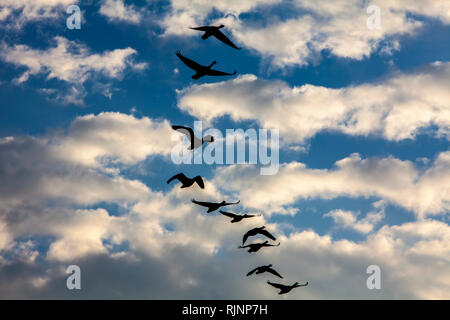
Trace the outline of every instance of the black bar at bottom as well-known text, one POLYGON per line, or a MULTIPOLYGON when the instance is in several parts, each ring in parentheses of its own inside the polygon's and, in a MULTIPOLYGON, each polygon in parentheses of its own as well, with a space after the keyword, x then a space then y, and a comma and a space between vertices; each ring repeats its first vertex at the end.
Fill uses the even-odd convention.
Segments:
POLYGON ((391 301, 383 300, 374 301, 360 300, 356 301, 346 300, 328 300, 324 301, 316 300, 307 301, 287 300, 174 300, 145 300, 133 301, 129 300, 49 301, 38 301, 1 301, 0 306, 2 312, 11 311, 15 318, 23 313, 30 312, 35 315, 39 314, 46 317, 53 316, 60 318, 65 315, 86 317, 111 315, 125 319, 174 319, 281 319, 285 316, 293 319, 320 318, 325 316, 360 319, 368 316, 372 317, 403 316, 426 312, 428 319, 434 314, 446 314, 450 305, 449 301, 395 300, 391 301))

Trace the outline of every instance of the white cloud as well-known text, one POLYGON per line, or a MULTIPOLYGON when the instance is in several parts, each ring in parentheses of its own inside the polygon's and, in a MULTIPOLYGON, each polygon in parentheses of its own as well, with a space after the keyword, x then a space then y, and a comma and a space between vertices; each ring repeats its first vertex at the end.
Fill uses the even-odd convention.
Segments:
POLYGON ((398 37, 407 34, 412 34, 426 24, 417 16, 438 20, 445 24, 450 24, 450 4, 445 1, 428 0, 424 1, 376 1, 368 2, 364 0, 327 0, 318 2, 313 0, 298 0, 286 3, 275 1, 243 1, 238 5, 234 2, 229 6, 198 1, 172 0, 172 9, 163 22, 166 34, 195 35, 186 28, 193 25, 206 24, 213 9, 223 14, 223 17, 211 22, 216 24, 223 23, 228 27, 239 44, 256 51, 265 58, 270 58, 274 66, 281 67, 296 65, 304 66, 321 58, 321 50, 328 50, 335 56, 360 60, 379 50, 385 54, 399 49, 398 37), (379 29, 370 29, 366 26, 369 15, 366 10, 370 4, 377 4, 381 11, 381 24, 379 29), (264 15, 265 23, 255 23, 239 17, 240 13, 255 12, 260 6, 265 6, 264 15), (298 12, 297 16, 282 21, 277 10, 280 6, 293 13, 298 12))
POLYGON ((111 21, 121 21, 136 24, 140 23, 142 19, 142 14, 132 5, 125 5, 123 0, 104 0, 101 5, 100 9, 100 13, 105 16, 111 21))
POLYGON ((26 22, 59 17, 65 13, 68 6, 78 3, 78 0, 32 0, 34 1, 26 0, 0 0, 0 21, 8 20, 8 24, 3 26, 3 27, 7 26, 20 27, 26 22))
POLYGON ((450 286, 449 260, 450 228, 446 223, 430 220, 425 220, 394 226, 385 226, 362 242, 356 242, 345 240, 334 241, 330 236, 321 236, 312 231, 297 232, 282 240, 283 245, 275 252, 271 253, 272 259, 276 261, 283 261, 287 275, 296 275, 295 280, 309 280, 311 285, 308 290, 294 293, 296 298, 330 298, 377 299, 381 298, 394 299, 404 298, 409 299, 448 299, 450 286), (366 285, 366 268, 371 264, 380 265, 382 290, 367 290, 366 285))
POLYGON ((140 119, 119 113, 102 113, 96 116, 88 115, 77 118, 72 124, 67 135, 59 135, 42 138, 22 137, 0 139, 0 164, 3 169, 0 173, 2 184, 0 197, 7 204, 13 205, 22 202, 40 201, 44 199, 62 200, 79 204, 91 204, 100 202, 135 201, 148 193, 148 188, 140 181, 127 179, 120 175, 120 166, 134 164, 144 160, 149 156, 169 154, 172 142, 170 138, 173 131, 167 121, 160 122, 144 117, 140 119))
POLYGON ((106 161, 127 164, 134 164, 145 159, 151 155, 169 155, 172 147, 172 141, 171 139, 173 131, 168 121, 156 121, 147 117, 137 118, 133 116, 120 113, 109 112, 105 112, 97 115, 92 114, 78 117, 72 123, 69 129, 68 134, 61 139, 53 139, 52 143, 54 152, 60 157, 68 161, 91 166, 100 166, 101 161, 106 161))
MULTIPOLYGON (((93 168, 81 166, 59 159, 52 154, 52 148, 45 141, 29 138, 15 138, 8 142, 0 144, 2 152, 0 158, 1 165, 3 169, 0 175, 5 184, 0 187, 2 192, 0 196, 6 208, 13 207, 18 204, 39 203, 51 200, 80 204, 91 204, 106 201, 114 202, 119 201, 134 201, 147 192, 147 187, 139 181, 126 179, 122 177, 103 173, 93 168)), ((70 153, 65 155, 70 158, 70 153)))
POLYGON ((62 37, 58 36, 54 38, 56 46, 46 50, 34 49, 26 45, 18 45, 10 46, 5 43, 1 45, 0 57, 5 61, 19 67, 25 67, 26 71, 19 76, 14 81, 19 84, 26 82, 32 76, 45 75, 47 79, 58 79, 70 85, 70 93, 68 102, 64 98, 60 99, 69 103, 76 103, 79 96, 85 94, 83 86, 84 82, 96 75, 101 75, 108 78, 115 79, 120 79, 127 68, 136 71, 142 70, 147 67, 146 63, 137 63, 131 58, 137 53, 135 49, 129 47, 124 49, 117 49, 110 51, 106 51, 100 54, 90 52, 88 48, 84 45, 75 41, 70 41, 62 37))
POLYGON ((70 41, 65 38, 58 36, 54 38, 57 46, 44 50, 33 49, 25 45, 14 45, 13 48, 3 43, 1 55, 4 60, 17 66, 22 66, 29 69, 17 79, 18 84, 27 81, 30 75, 46 74, 48 79, 54 78, 71 83, 80 84, 86 81, 90 74, 96 72, 101 73, 110 78, 118 78, 127 67, 132 67, 140 66, 129 60, 131 56, 136 54, 136 50, 129 48, 107 51, 102 54, 96 54, 90 53, 87 47, 80 43, 74 41, 70 41))
POLYGON ((170 4, 171 6, 169 11, 162 21, 161 24, 164 29, 166 35, 174 34, 179 35, 189 34, 189 27, 193 27, 204 24, 206 18, 215 10, 220 12, 237 16, 242 13, 247 12, 259 6, 279 3, 281 0, 230 0, 225 2, 221 1, 186 0, 172 0, 170 4))
MULTIPOLYGON (((266 284, 267 275, 259 275, 247 278, 243 275, 253 267, 271 262, 284 277, 283 283, 309 281, 310 285, 306 288, 295 290, 286 297, 290 299, 345 299, 349 298, 380 299, 447 299, 450 288, 449 260, 450 256, 450 227, 444 223, 431 220, 409 223, 397 226, 385 226, 362 242, 335 240, 329 235, 320 235, 311 230, 295 232, 287 236, 274 229, 281 244, 276 250, 268 249, 255 256, 236 249, 240 236, 250 225, 232 225, 219 216, 203 216, 185 204, 187 211, 180 216, 173 215, 164 221, 175 223, 174 231, 166 232, 160 219, 164 215, 154 207, 143 207, 141 211, 115 218, 107 215, 103 210, 78 212, 60 225, 56 215, 50 220, 46 219, 36 226, 43 227, 48 224, 58 236, 51 246, 47 258, 57 265, 63 265, 75 261, 81 265, 85 274, 96 274, 86 282, 83 296, 92 298, 131 297, 150 297, 216 299, 243 298, 264 299, 277 297, 276 291, 266 284), (382 290, 367 290, 366 285, 366 267, 373 264, 381 266, 382 290), (118 244, 125 240, 129 249, 116 254, 100 242, 108 240, 118 244), (80 246, 74 249, 75 239, 80 240, 80 246), (61 226, 68 232, 60 232, 56 229, 61 226), (68 250, 74 250, 74 254, 68 254, 68 250), (126 278, 126 284, 118 278, 126 278)), ((68 290, 58 289, 65 280, 65 274, 60 275, 41 262, 40 271, 27 272, 21 277, 9 277, 8 285, 3 285, 5 274, 0 271, 0 287, 10 290, 0 292, 2 297, 10 297, 17 293, 23 297, 39 296, 62 297, 68 290), (33 280, 47 276, 46 282, 35 291, 20 283, 28 281, 31 276, 33 280), (9 287, 15 283, 14 290, 9 287)), ((167 211, 178 209, 168 198, 161 197, 167 211)))
MULTIPOLYGON (((340 240, 308 230, 284 234, 280 225, 259 217, 235 224, 219 214, 205 214, 204 209, 189 203, 191 198, 206 200, 235 200, 230 194, 219 189, 224 178, 246 206, 254 206, 257 199, 251 197, 250 192, 265 196, 265 204, 260 200, 261 210, 245 210, 239 205, 229 209, 236 212, 269 213, 268 201, 278 205, 287 205, 297 197, 371 194, 394 198, 400 201, 420 201, 442 207, 448 181, 449 155, 443 152, 429 169, 419 174, 411 163, 391 158, 362 160, 356 155, 339 161, 334 170, 311 170, 298 163, 285 165, 277 176, 255 177, 247 167, 221 169, 213 180, 205 179, 206 188, 180 189, 178 184, 166 192, 154 192, 140 181, 127 179, 118 168, 138 163, 151 154, 165 154, 155 139, 165 134, 166 123, 114 113, 103 113, 77 118, 66 134, 42 138, 12 137, 0 139, 0 297, 9 297, 69 297, 64 285, 67 276, 64 271, 68 263, 80 264, 86 277, 82 295, 86 298, 228 298, 272 298, 277 296, 273 288, 267 286, 265 275, 246 278, 245 272, 270 260, 285 277, 286 282, 309 281, 311 285, 303 290, 296 290, 287 298, 447 298, 450 291, 450 227, 442 222, 426 220, 395 226, 384 226, 360 242, 340 240), (250 227, 264 225, 282 242, 279 247, 253 255, 237 248, 243 235, 250 227), (366 267, 371 264, 381 265, 383 290, 376 293, 366 288, 366 267), (118 206, 117 213, 102 208, 113 203, 118 206), (106 156, 116 161, 102 161, 106 156), (66 142, 65 152, 58 153, 66 142), (403 195, 409 195, 408 199, 399 199, 403 195), (89 156, 78 157, 77 152, 89 156), (150 148, 147 144, 157 144, 150 148)), ((365 218, 373 225, 379 217, 374 216, 365 218)), ((165 173, 158 172, 157 178, 166 181, 165 173)))
POLYGON ((253 75, 243 75, 235 79, 222 82, 198 85, 193 85, 178 92, 179 96, 178 106, 192 115, 208 122, 226 115, 236 121, 245 120, 255 120, 264 128, 279 128, 282 139, 289 143, 303 143, 309 138, 322 131, 337 131, 352 135, 381 135, 386 139, 395 141, 414 138, 417 133, 426 128, 435 125, 438 129, 438 135, 448 136, 450 124, 450 63, 439 62, 425 67, 414 73, 398 73, 383 81, 372 84, 365 84, 335 89, 307 84, 299 87, 290 87, 286 82, 259 79, 253 75))
POLYGON ((359 213, 339 209, 333 210, 324 215, 324 217, 331 217, 334 221, 337 227, 347 229, 352 229, 358 232, 365 234, 371 233, 375 225, 381 221, 384 217, 384 201, 374 203, 375 207, 381 209, 377 211, 370 212, 362 219, 358 219, 357 217, 359 213))
POLYGON ((442 152, 430 167, 423 172, 415 167, 411 162, 397 159, 392 157, 384 158, 372 158, 362 159, 357 153, 336 162, 334 169, 308 169, 303 163, 294 162, 281 165, 278 174, 273 176, 260 176, 258 168, 251 166, 235 165, 220 169, 214 180, 216 184, 221 186, 226 191, 238 194, 247 207, 264 211, 268 213, 292 213, 292 205, 299 200, 312 198, 331 199, 338 197, 377 197, 412 211, 420 218, 435 214, 447 214, 450 209, 450 191, 448 184, 450 177, 450 152, 442 152))
MULTIPOLYGON (((7 247, 11 240, 12 240, 10 236, 9 235, 7 225, 3 220, 4 219, 0 219, 0 251, 7 247)), ((1 259, 0 261, 1 263, 1 259)))
POLYGON ((108 238, 108 233, 111 223, 122 218, 110 216, 106 210, 102 209, 95 210, 79 210, 66 217, 61 222, 54 218, 49 221, 50 230, 47 231, 58 238, 52 242, 47 253, 47 258, 51 260, 68 261, 73 261, 85 256, 95 254, 106 253, 107 251, 103 244, 103 240, 108 238))

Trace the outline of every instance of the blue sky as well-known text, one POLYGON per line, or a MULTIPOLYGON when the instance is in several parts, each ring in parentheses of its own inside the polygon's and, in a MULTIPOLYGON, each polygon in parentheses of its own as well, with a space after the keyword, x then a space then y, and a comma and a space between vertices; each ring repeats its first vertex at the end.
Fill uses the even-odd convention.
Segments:
POLYGON ((372 30, 366 26, 368 1, 331 2, 262 0, 206 4, 199 1, 72 1, 0 2, 0 136, 1 140, 0 173, 4 182, 0 215, 0 297, 99 298, 133 297, 148 298, 276 298, 276 293, 265 285, 265 278, 244 280, 250 283, 244 290, 240 277, 229 279, 237 272, 243 275, 255 264, 273 261, 286 275, 286 282, 311 281, 313 287, 292 293, 288 298, 449 298, 450 287, 449 216, 450 190, 449 119, 450 43, 450 6, 446 1, 427 1, 426 9, 417 3, 377 4, 381 11, 380 29, 372 30), (174 165, 170 158, 170 124, 192 126, 199 119, 224 132, 227 128, 276 128, 280 130, 280 172, 273 176, 260 176, 252 166, 200 165, 174 165), (280 250, 249 257, 236 249, 243 231, 258 224, 266 224, 281 240, 280 250), (241 199, 241 203, 229 211, 263 213, 262 217, 234 227, 220 216, 206 217, 189 200, 193 197, 206 200, 241 199), (216 69, 239 72, 236 77, 191 79, 192 72, 175 55, 176 50, 206 66, 217 59, 216 69), (201 40, 201 33, 187 29, 191 26, 224 23, 225 33, 243 49, 237 51, 214 39, 201 40), (206 189, 181 190, 164 182, 177 172, 206 177, 206 189), (63 288, 66 266, 77 263, 87 276, 83 291, 76 294, 63 288), (376 292, 365 288, 366 266, 379 263, 383 276, 383 289, 376 292), (77 2, 82 12, 81 30, 69 30, 66 26, 66 7, 77 2), (91 279, 100 269, 94 264, 122 273, 127 280, 116 281, 112 272, 97 280, 91 279), (399 275, 404 272, 406 277, 427 279, 410 282, 399 275), (433 273, 424 269, 436 261, 433 273), (224 288, 211 287, 213 280, 224 288), (161 292, 164 281, 171 284, 161 292), (148 274, 146 264, 155 268, 148 274))

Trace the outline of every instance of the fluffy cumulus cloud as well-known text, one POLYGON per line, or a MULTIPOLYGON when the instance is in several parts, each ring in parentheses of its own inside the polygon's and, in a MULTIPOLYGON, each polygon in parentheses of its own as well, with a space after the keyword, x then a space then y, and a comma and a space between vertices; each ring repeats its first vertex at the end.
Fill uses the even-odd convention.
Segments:
POLYGON ((322 131, 337 131, 352 135, 380 135, 389 140, 411 139, 422 129, 432 126, 439 128, 437 134, 448 137, 450 122, 450 93, 448 89, 450 85, 450 64, 437 62, 413 73, 400 73, 392 75, 389 79, 376 83, 353 86, 335 89, 307 84, 299 87, 292 87, 282 81, 266 80, 260 79, 253 75, 244 75, 232 80, 212 84, 194 85, 179 91, 179 107, 200 119, 209 121, 228 115, 234 120, 255 120, 264 128, 279 128, 281 137, 288 143, 303 143, 307 139, 322 131))
POLYGON ((351 229, 364 234, 370 233, 374 229, 375 225, 381 221, 384 217, 384 201, 380 201, 374 203, 374 207, 379 210, 370 212, 363 219, 358 219, 359 212, 355 212, 344 210, 339 209, 333 210, 328 213, 323 216, 325 217, 329 217, 333 219, 335 223, 338 228, 351 229))
POLYGON ((321 236, 312 231, 304 231, 291 234, 283 243, 275 258, 285 258, 289 266, 286 271, 289 274, 297 274, 306 280, 313 278, 322 279, 302 293, 296 293, 298 297, 320 297, 331 298, 335 296, 358 298, 374 298, 383 296, 389 298, 399 298, 399 297, 428 299, 432 298, 441 299, 448 297, 448 292, 450 281, 448 270, 449 240, 449 226, 441 222, 429 220, 418 222, 408 223, 398 226, 385 226, 362 242, 356 242, 345 240, 335 240, 328 236, 321 236), (377 293, 368 291, 365 285, 366 274, 365 269, 372 264, 380 266, 382 277, 382 290, 377 293), (430 261, 433 261, 431 269, 426 268, 430 261), (433 271, 440 276, 435 277, 433 271), (329 292, 321 294, 321 290, 329 292))
POLYGON ((0 0, 0 21, 7 21, 8 25, 2 23, 2 27, 8 26, 19 27, 25 23, 30 21, 34 21, 51 18, 55 18, 62 15, 69 6, 78 3, 78 0, 35 0, 31 1, 27 0, 0 0))
MULTIPOLYGON (((296 161, 282 164, 277 175, 261 176, 258 166, 240 165, 213 167, 205 178, 205 190, 195 186, 181 189, 178 183, 166 184, 168 172, 179 173, 169 158, 176 138, 168 120, 134 116, 136 110, 132 107, 132 115, 114 112, 77 116, 68 127, 39 136, 0 137, 0 298, 138 298, 261 299, 278 297, 277 291, 265 282, 274 279, 265 274, 246 277, 246 273, 257 266, 271 264, 284 276, 280 283, 309 282, 309 287, 296 289, 286 297, 291 299, 338 298, 397 298, 450 299, 450 226, 444 222, 450 209, 450 152, 445 150, 419 165, 393 156, 365 158, 356 153, 339 160, 330 168, 315 169, 296 161), (339 198, 369 198, 374 207, 366 212, 332 207, 316 214, 334 223, 332 229, 324 233, 295 226, 296 220, 289 216, 278 221, 276 213, 296 215, 299 201, 314 199, 329 200, 339 198), (255 255, 238 248, 246 231, 263 224, 282 243, 276 248, 264 248, 255 255), (258 215, 237 223, 216 212, 207 214, 205 208, 192 204, 192 198, 203 201, 242 200, 227 210, 258 215), (82 271, 82 292, 76 292, 65 289, 67 265, 78 264, 82 271), (388 203, 413 212, 417 220, 392 224, 388 203), (367 270, 370 265, 380 265, 382 290, 367 290, 367 270), (334 238, 333 228, 354 230, 358 240, 334 238), (152 166, 162 160, 169 169, 152 166)), ((296 87, 281 81, 261 79, 253 75, 244 75, 228 81, 190 86, 178 92, 178 107, 197 118, 209 123, 228 115, 235 121, 254 121, 261 127, 279 129, 282 142, 300 151, 309 138, 322 131, 336 131, 350 135, 377 135, 393 141, 412 139, 423 130, 432 130, 439 137, 448 137, 450 124, 450 64, 438 62, 411 73, 397 73, 379 82, 339 88, 327 88, 308 84, 296 87)), ((276 68, 317 62, 324 50, 338 57, 362 59, 376 52, 387 54, 400 48, 402 35, 412 34, 433 20, 450 24, 450 9, 447 1, 378 1, 246 0, 214 1, 192 0, 171 0, 160 21, 165 36, 195 34, 188 26, 224 23, 234 41, 269 59, 276 68), (373 3, 381 8, 381 28, 367 29, 367 6, 373 3), (291 12, 283 20, 279 12, 291 12)), ((21 70, 14 83, 24 85, 34 77, 57 81, 63 87, 37 90, 64 103, 82 104, 90 84, 111 98, 114 80, 120 80, 126 72, 143 70, 148 65, 135 61, 137 51, 130 47, 95 53, 82 43, 57 36, 50 47, 45 49, 4 42, 0 43, 0 59, 21 70)), ((0 0, 0 20, 3 26, 19 27, 28 22, 60 17, 68 6, 80 2, 71 0, 0 0)), ((96 8, 110 22, 141 24, 150 11, 124 0, 102 0, 96 8)), ((257 235, 250 240, 260 241, 265 238, 257 235)))
POLYGON ((132 116, 120 113, 106 112, 96 115, 89 115, 78 117, 72 122, 67 135, 62 138, 53 138, 52 143, 53 151, 61 157, 68 161, 93 166, 99 166, 101 162, 107 161, 128 164, 134 164, 145 159, 151 155, 169 155, 172 146, 171 139, 172 130, 167 120, 159 121, 152 120, 151 118, 145 117, 139 119, 132 116))
POLYGON ((135 71, 144 70, 148 64, 135 62, 132 57, 137 54, 136 50, 132 48, 118 49, 101 53, 93 53, 83 44, 75 41, 71 41, 63 37, 58 36, 53 39, 57 46, 44 50, 34 49, 26 45, 16 45, 10 46, 4 42, 1 46, 0 51, 1 59, 18 67, 24 67, 26 70, 18 77, 13 80, 19 84, 29 81, 30 76, 44 76, 48 79, 56 79, 62 81, 67 84, 71 89, 68 96, 70 98, 68 102, 76 102, 78 97, 84 93, 83 83, 95 76, 101 76, 111 79, 119 79, 127 68, 135 71))
POLYGON ((355 0, 351 1, 341 0, 328 0, 319 2, 312 0, 298 0, 286 3, 275 1, 241 1, 225 7, 218 3, 208 3, 201 1, 184 1, 172 0, 172 9, 162 23, 166 34, 192 34, 185 27, 196 24, 225 23, 240 44, 257 52, 264 57, 270 58, 274 66, 281 67, 292 65, 305 65, 320 59, 320 52, 326 50, 339 57, 361 59, 379 50, 383 53, 388 53, 399 48, 398 38, 402 35, 413 33, 425 24, 422 18, 434 19, 446 24, 450 23, 450 6, 449 2, 432 0, 422 1, 375 1, 355 0), (255 23, 239 16, 243 13, 257 13, 263 11, 264 17, 271 23, 255 23), (373 11, 367 12, 369 5, 377 5, 380 11, 380 25, 368 28, 368 19, 372 22, 373 11), (288 10, 293 13, 297 12, 297 16, 282 21, 277 13, 281 10, 288 10), (210 16, 214 9, 224 15, 212 21, 210 16))
POLYGON ((260 176, 257 168, 236 165, 221 169, 216 177, 217 184, 225 186, 228 192, 236 192, 247 206, 273 213, 293 213, 291 206, 301 199, 309 199, 313 198, 330 199, 344 196, 349 197, 377 197, 412 211, 422 218, 428 215, 439 214, 446 214, 450 209, 450 190, 448 184, 450 177, 450 152, 441 152, 428 169, 422 172, 409 161, 403 161, 392 157, 384 158, 372 158, 362 159, 357 153, 335 162, 335 167, 330 169, 317 169, 307 168, 304 164, 297 162, 286 163, 281 166, 278 174, 273 176, 260 176))
POLYGON ((149 298, 276 298, 276 290, 265 283, 270 278, 266 275, 259 275, 247 278, 244 274, 256 266, 271 262, 284 277, 283 282, 309 281, 310 285, 304 289, 297 289, 288 296, 293 299, 336 298, 396 298, 447 299, 450 287, 449 260, 450 229, 446 223, 429 220, 382 228, 362 242, 335 239, 327 235, 320 235, 311 230, 300 231, 285 235, 273 225, 269 229, 276 234, 281 244, 276 250, 267 250, 255 255, 236 249, 240 236, 248 228, 264 221, 246 222, 242 225, 232 225, 218 216, 203 216, 190 205, 174 204, 175 196, 172 192, 166 195, 148 199, 147 203, 118 218, 110 216, 103 210, 72 212, 69 218, 64 220, 55 215, 50 219, 34 225, 31 232, 49 234, 56 238, 51 244, 43 262, 31 262, 34 250, 33 243, 15 245, 16 256, 21 255, 22 261, 16 258, 13 263, 6 258, 0 267, 0 280, 3 297, 71 297, 71 292, 64 289, 65 277, 64 269, 68 264, 77 263, 82 269, 83 298, 118 298, 122 297, 149 298), (366 267, 374 264, 381 267, 382 290, 368 290, 366 286, 366 267), (165 211, 174 210, 181 214, 167 217, 159 210, 158 205, 164 205, 165 211), (171 232, 163 227, 167 223, 173 224, 171 232), (126 249, 114 249, 125 241, 126 249), (11 277, 12 267, 16 276, 11 277))
POLYGON ((132 5, 126 5, 123 0, 104 0, 101 5, 100 9, 100 13, 106 17, 111 21, 125 22, 129 23, 136 24, 140 23, 142 19, 142 13, 138 10, 132 5))
POLYGON ((170 147, 158 144, 159 139, 169 139, 171 129, 167 122, 116 113, 104 113, 76 118, 66 132, 43 137, 3 137, 0 142, 0 246, 0 296, 4 298, 72 298, 74 293, 64 288, 67 265, 76 264, 82 268, 82 297, 90 298, 273 298, 277 291, 265 283, 267 275, 245 277, 246 272, 259 265, 273 263, 286 282, 309 281, 311 285, 304 290, 296 289, 289 298, 447 298, 450 287, 450 227, 445 223, 427 219, 395 226, 386 225, 375 231, 366 225, 379 223, 384 211, 384 202, 375 202, 374 211, 359 220, 354 213, 329 213, 337 222, 369 234, 363 241, 337 240, 329 235, 321 235, 312 230, 296 230, 286 234, 285 227, 269 219, 270 207, 267 201, 286 207, 297 198, 322 195, 332 197, 337 194, 361 195, 365 193, 379 195, 392 201, 421 201, 438 211, 444 201, 435 195, 448 196, 448 153, 442 153, 425 173, 418 174, 412 164, 392 158, 364 160, 355 155, 340 161, 334 170, 313 170, 297 163, 284 165, 278 176, 268 177, 270 183, 249 177, 253 172, 251 167, 231 167, 218 171, 212 180, 205 179, 206 188, 181 189, 176 185, 164 191, 154 191, 142 182, 125 177, 121 168, 136 165, 152 155, 168 155, 170 147), (205 209, 192 204, 189 199, 194 198, 208 201, 233 200, 233 190, 220 190, 221 180, 226 178, 232 189, 239 189, 243 207, 239 205, 232 210, 265 214, 236 224, 231 224, 227 218, 219 214, 206 214, 205 209), (265 224, 281 243, 277 250, 266 249, 256 255, 237 248, 246 229, 265 224), (372 264, 380 265, 382 272, 382 290, 375 292, 366 288, 366 267, 372 264), (263 188, 267 185, 277 186, 269 191, 263 188), (411 194, 408 199, 399 200, 401 196, 411 194), (245 188, 252 188, 253 197, 245 188))
POLYGON ((165 31, 165 35, 170 35, 174 34, 179 35, 187 34, 187 27, 193 27, 204 23, 206 18, 215 10, 220 12, 237 16, 242 13, 247 12, 259 6, 275 4, 280 2, 280 0, 233 0, 225 2, 221 1, 186 0, 172 0, 170 3, 170 9, 162 21, 161 24, 165 31))
POLYGON ((5 183, 1 186, 2 199, 4 203, 13 206, 18 203, 39 202, 43 199, 50 199, 81 204, 91 204, 103 201, 115 202, 122 201, 135 201, 147 192, 148 188, 140 181, 127 179, 120 175, 120 167, 138 163, 150 156, 158 155, 167 156, 171 149, 171 129, 167 121, 158 122, 145 117, 140 119, 120 113, 103 113, 96 116, 90 115, 79 117, 72 124, 67 134, 40 138, 28 137, 9 137, 0 140, 1 178, 5 183), (148 139, 149 135, 155 139, 148 139))

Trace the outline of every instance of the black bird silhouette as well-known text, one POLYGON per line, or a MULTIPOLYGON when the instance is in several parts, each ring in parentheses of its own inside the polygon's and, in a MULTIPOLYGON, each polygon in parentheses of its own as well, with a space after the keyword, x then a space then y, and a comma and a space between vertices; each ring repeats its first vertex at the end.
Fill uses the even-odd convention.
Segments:
POLYGON ((208 213, 212 212, 223 206, 233 205, 236 204, 240 203, 240 199, 236 202, 232 203, 228 203, 224 201, 220 202, 221 203, 203 202, 197 201, 194 199, 192 199, 192 202, 198 205, 203 206, 208 208, 207 214, 208 213))
POLYGON ((281 244, 279 243, 275 245, 269 244, 268 245, 268 241, 266 241, 262 243, 254 243, 244 246, 240 246, 237 248, 249 248, 248 252, 251 253, 251 252, 255 252, 259 251, 262 247, 271 247, 278 246, 281 244))
POLYGON ((257 216, 261 216, 260 214, 258 215, 250 215, 248 214, 240 215, 233 213, 229 212, 219 211, 221 214, 231 218, 234 218, 229 222, 234 223, 239 222, 244 219, 247 218, 249 218, 257 216))
POLYGON ((216 37, 217 39, 230 46, 236 49, 240 50, 241 48, 238 47, 231 42, 228 37, 225 36, 225 35, 219 30, 225 26, 223 25, 219 25, 221 26, 211 26, 191 27, 190 29, 206 32, 202 35, 202 39, 204 40, 212 36, 216 37))
POLYGON ((200 177, 202 176, 197 176, 193 178, 189 178, 184 175, 183 173, 178 173, 180 174, 175 175, 168 180, 167 183, 168 184, 175 179, 179 180, 182 184, 181 188, 186 188, 191 186, 195 183, 197 183, 200 187, 200 188, 204 189, 204 183, 202 178, 200 177))
POLYGON ((272 266, 272 264, 270 264, 266 266, 261 266, 254 269, 247 273, 247 276, 249 276, 256 272, 256 274, 260 274, 266 272, 270 273, 280 278, 283 278, 278 272, 271 268, 272 266))
POLYGON ((201 146, 205 142, 209 143, 214 142, 214 137, 210 135, 207 135, 201 139, 195 136, 193 129, 188 127, 176 125, 173 125, 172 128, 173 129, 185 135, 186 135, 190 142, 189 150, 192 150, 201 146))
POLYGON ((304 284, 298 284, 298 282, 296 282, 292 285, 290 285, 290 286, 277 283, 273 283, 269 281, 266 282, 275 288, 280 289, 280 290, 278 294, 284 294, 289 292, 293 289, 299 287, 306 286, 308 285, 308 281, 304 284))
POLYGON ((243 241, 242 244, 246 244, 245 243, 249 236, 256 236, 254 235, 260 234, 265 236, 275 241, 276 239, 273 235, 266 230, 264 230, 265 228, 265 226, 261 226, 263 227, 254 228, 246 232, 243 237, 243 241))
POLYGON ((234 75, 236 74, 236 70, 232 73, 228 73, 212 69, 211 69, 213 65, 217 63, 217 61, 213 61, 209 66, 205 66, 201 65, 194 61, 185 57, 178 51, 176 54, 182 62, 190 68, 197 72, 191 77, 196 80, 202 77, 207 75, 212 76, 229 76, 234 75))

